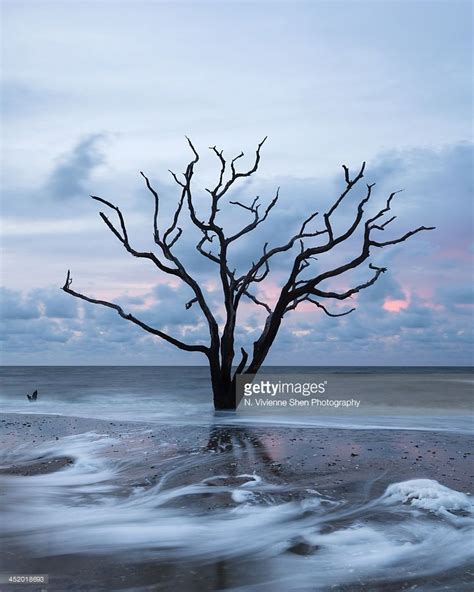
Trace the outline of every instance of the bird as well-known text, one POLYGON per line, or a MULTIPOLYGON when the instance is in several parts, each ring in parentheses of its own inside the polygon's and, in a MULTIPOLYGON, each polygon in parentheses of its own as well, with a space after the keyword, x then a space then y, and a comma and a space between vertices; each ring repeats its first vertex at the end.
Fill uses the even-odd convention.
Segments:
POLYGON ((30 396, 28 393, 27 397, 30 402, 33 402, 37 400, 38 395, 38 391, 36 389, 30 396))

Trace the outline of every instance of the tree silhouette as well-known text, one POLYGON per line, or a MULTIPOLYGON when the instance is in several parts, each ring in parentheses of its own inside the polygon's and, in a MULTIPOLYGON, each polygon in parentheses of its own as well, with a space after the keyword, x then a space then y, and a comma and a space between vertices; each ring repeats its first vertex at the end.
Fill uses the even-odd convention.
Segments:
POLYGON ((347 166, 343 165, 345 187, 329 209, 320 218, 320 229, 310 229, 319 213, 311 213, 303 222, 298 230, 286 243, 272 247, 265 243, 261 256, 251 264, 246 272, 240 275, 229 267, 229 251, 235 243, 258 228, 268 217, 278 200, 279 190, 267 206, 263 208, 258 197, 249 204, 230 200, 228 204, 248 212, 251 221, 232 234, 227 234, 218 221, 221 201, 240 179, 248 178, 257 171, 265 138, 257 147, 252 168, 246 171, 237 171, 237 164, 243 152, 229 161, 225 159, 222 151, 212 147, 220 166, 219 178, 214 188, 208 189, 210 212, 204 221, 197 214, 193 197, 192 179, 199 155, 191 141, 187 138, 193 156, 181 178, 171 171, 172 177, 180 189, 180 196, 169 226, 162 232, 159 227, 160 197, 145 174, 140 172, 154 200, 153 228, 158 253, 137 250, 131 246, 123 214, 116 205, 100 197, 90 196, 116 213, 119 225, 115 225, 102 211, 100 215, 106 225, 129 253, 138 258, 148 259, 162 272, 178 278, 192 290, 193 298, 184 305, 187 310, 194 305, 199 306, 207 322, 209 333, 209 344, 190 344, 144 322, 114 303, 89 297, 71 289, 72 278, 69 270, 63 289, 67 293, 88 302, 114 309, 123 318, 184 351, 202 353, 208 359, 214 399, 215 409, 234 409, 236 404, 235 389, 237 374, 254 374, 259 371, 277 335, 284 317, 304 302, 309 302, 331 317, 350 315, 354 308, 341 312, 330 312, 322 301, 344 300, 373 285, 386 269, 370 263, 371 277, 364 282, 344 291, 330 291, 320 285, 326 280, 338 277, 360 266, 370 258, 371 250, 401 243, 421 231, 434 228, 422 226, 407 232, 398 238, 382 240, 373 236, 374 231, 383 232, 396 216, 385 219, 398 192, 391 193, 382 208, 373 216, 364 220, 364 208, 371 198, 374 184, 367 184, 351 222, 340 234, 333 227, 333 216, 345 198, 364 176, 365 161, 353 179, 347 166), (173 248, 182 235, 182 228, 177 225, 186 211, 192 223, 200 232, 200 239, 196 246, 199 253, 217 266, 220 279, 225 310, 225 322, 221 329, 200 285, 187 269, 173 248), (266 320, 260 335, 254 343, 251 355, 243 347, 236 367, 234 346, 237 312, 244 297, 266 310, 266 320), (259 299, 254 292, 255 287, 266 279, 270 272, 270 262, 275 255, 293 251, 291 268, 273 307, 259 299), (327 253, 353 236, 358 228, 362 229, 361 244, 356 255, 346 262, 318 273, 312 271, 311 262, 318 255, 327 253), (218 249, 211 250, 215 243, 218 249))

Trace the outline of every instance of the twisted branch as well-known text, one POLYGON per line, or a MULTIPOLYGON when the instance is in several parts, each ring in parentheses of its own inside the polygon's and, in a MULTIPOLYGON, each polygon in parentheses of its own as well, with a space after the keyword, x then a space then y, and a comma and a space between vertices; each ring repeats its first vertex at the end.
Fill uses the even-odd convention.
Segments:
POLYGON ((133 323, 150 333, 161 338, 171 344, 182 350, 190 352, 199 352, 209 355, 209 348, 203 345, 196 345, 188 344, 178 339, 173 337, 162 331, 152 327, 140 320, 130 313, 125 313, 123 309, 118 305, 108 301, 92 298, 84 295, 72 289, 71 290, 72 278, 68 269, 66 280, 61 290, 75 297, 81 299, 90 303, 99 305, 116 310, 119 315, 126 320, 133 323))

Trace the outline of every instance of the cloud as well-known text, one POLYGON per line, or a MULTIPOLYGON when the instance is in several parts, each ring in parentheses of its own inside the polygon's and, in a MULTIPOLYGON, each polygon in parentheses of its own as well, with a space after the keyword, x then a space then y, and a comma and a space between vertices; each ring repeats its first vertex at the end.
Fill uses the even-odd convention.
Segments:
POLYGON ((470 283, 460 283, 459 285, 451 286, 444 286, 440 287, 437 297, 437 301, 448 307, 451 306, 468 305, 472 306, 474 303, 474 286, 470 283))
MULTIPOLYGON (((176 351, 162 340, 147 333, 120 318, 115 312, 105 308, 84 303, 55 288, 30 291, 25 294, 10 290, 0 290, 3 329, 2 361, 10 364, 15 358, 23 363, 46 363, 44 360, 59 364, 132 363, 172 363, 171 351, 176 358, 176 351)), ((123 306, 151 324, 189 342, 206 340, 207 332, 195 322, 196 314, 191 311, 185 311, 178 294, 166 286, 158 286, 144 299, 123 295, 117 299, 123 306), (151 304, 144 310, 139 310, 148 300, 152 298, 151 304)), ((196 357, 192 356, 182 360, 189 364, 196 357)))
MULTIPOLYGON (((430 364, 468 364, 472 358, 467 345, 473 337, 470 324, 466 323, 464 306, 449 308, 450 314, 445 314, 445 308, 435 309, 417 295, 411 296, 409 306, 395 313, 384 310, 382 298, 371 299, 368 292, 357 301, 357 310, 347 317, 337 319, 328 317, 317 308, 294 312, 285 317, 281 330, 268 359, 268 364, 340 364, 382 365, 399 364, 417 365, 430 364)), ((23 293, 2 289, 3 343, 3 363, 43 363, 68 364, 73 363, 96 364, 206 364, 205 357, 180 351, 122 319, 112 310, 79 301, 54 288, 23 293)), ((186 292, 166 285, 158 285, 141 297, 122 294, 114 300, 150 324, 190 343, 209 343, 208 329, 196 306, 185 311, 186 292)), ((249 304, 245 319, 241 319, 236 330, 236 349, 242 345, 249 351, 262 328, 263 318, 255 307, 249 304)), ((396 282, 388 281, 386 285, 397 291, 396 282)))
POLYGON ((54 198, 60 200, 66 200, 78 197, 84 197, 91 193, 89 185, 90 179, 93 171, 105 162, 104 156, 99 144, 106 138, 106 134, 102 133, 98 133, 89 135, 80 141, 72 150, 61 157, 57 165, 50 175, 46 185, 46 192, 54 198))
POLYGON ((0 306, 1 318, 4 320, 28 320, 40 318, 40 310, 37 302, 29 296, 24 296, 16 291, 5 288, 0 288, 0 306))
MULTIPOLYGON (((342 319, 330 319, 314 309, 299 310, 287 318, 268 363, 347 363, 348 358, 363 363, 428 362, 467 363, 469 356, 466 350, 466 318, 470 315, 471 291, 464 278, 469 277, 472 252, 470 241, 471 184, 468 163, 473 154, 473 145, 458 144, 438 150, 417 149, 384 154, 367 165, 365 181, 377 182, 372 211, 381 207, 392 189, 406 188, 393 204, 397 219, 383 234, 390 239, 421 223, 437 225, 436 231, 419 235, 403 244, 372 252, 375 263, 389 268, 374 286, 353 298, 358 311, 342 319), (391 310, 383 309, 387 302, 409 303, 391 310)), ((207 343, 208 331, 198 307, 183 308, 193 295, 172 278, 160 276, 153 264, 132 258, 99 219, 89 225, 67 226, 68 234, 55 232, 63 225, 60 217, 40 227, 42 233, 28 232, 35 220, 23 221, 24 234, 17 225, 4 241, 11 254, 5 261, 11 294, 6 300, 6 317, 13 317, 4 330, 12 333, 9 359, 15 359, 15 351, 28 351, 28 325, 21 322, 21 316, 40 315, 30 328, 33 335, 43 329, 45 337, 37 339, 66 344, 64 351, 57 351, 58 359, 101 360, 105 363, 121 359, 187 363, 189 358, 118 318, 115 312, 79 304, 59 291, 66 269, 71 268, 77 289, 90 295, 101 294, 115 299, 148 322, 195 343, 207 343), (58 286, 51 293, 45 286, 58 286)), ((311 211, 320 211, 314 228, 322 228, 322 213, 343 188, 342 174, 325 178, 256 177, 229 197, 247 202, 259 193, 263 200, 271 199, 277 186, 281 186, 281 199, 267 220, 254 235, 248 235, 230 256, 230 265, 243 272, 260 253, 267 239, 271 247, 288 241, 311 211)), ((221 293, 217 266, 200 256, 195 247, 200 233, 190 232, 187 210, 183 210, 183 236, 176 245, 178 254, 197 281, 207 286, 206 295, 222 322, 221 293)), ((129 223, 131 244, 145 250, 152 249, 152 202, 141 184, 131 199, 117 198, 129 223)), ((238 345, 251 346, 263 323, 265 312, 246 300, 236 335, 238 345)), ((289 252, 272 261, 269 282, 256 286, 259 297, 275 295, 286 278, 295 252, 289 252)), ((360 235, 339 251, 312 263, 313 273, 334 266, 360 249, 360 235)), ((178 197, 177 188, 158 178, 164 228, 178 197)), ((337 217, 337 227, 342 230, 352 221, 357 204, 364 191, 364 186, 355 188, 337 217)), ((223 203, 219 214, 222 224, 244 225, 249 220, 249 212, 223 203)), ((347 288, 372 276, 366 264, 359 271, 330 284, 335 289, 347 288)), ((196 181, 195 197, 204 218, 208 197, 196 181)), ((64 211, 72 220, 70 203, 63 200, 64 211)), ((44 349, 30 353, 36 361, 42 357, 44 349)), ((90 211, 97 212, 96 203, 87 202, 90 211)), ((338 303, 329 303, 328 308, 339 311, 338 303)), ((111 195, 116 186, 111 178, 111 195)))
MULTIPOLYGON (((86 197, 94 192, 122 207, 134 247, 152 250, 152 201, 138 173, 142 169, 155 181, 162 197, 160 216, 170 216, 180 189, 170 183, 166 170, 184 171, 189 155, 183 135, 192 137, 202 156, 196 169, 195 199, 204 218, 209 198, 203 189, 218 176, 215 155, 206 149, 217 142, 228 157, 246 151, 239 165, 251 163, 255 141, 268 134, 258 175, 241 183, 230 197, 248 203, 258 194, 266 204, 280 185, 280 202, 255 235, 248 235, 229 255, 230 266, 243 273, 261 253, 266 240, 270 247, 287 242, 310 212, 320 211, 314 228, 321 228, 323 211, 345 186, 340 165, 343 161, 354 171, 367 159, 365 182, 376 182, 373 208, 381 205, 392 190, 404 188, 393 206, 398 219, 383 234, 390 239, 419 224, 436 225, 436 231, 419 235, 405 244, 372 253, 376 263, 390 269, 375 286, 355 298, 359 310, 348 317, 332 320, 315 310, 299 310, 288 318, 272 354, 271 361, 317 363, 373 363, 420 360, 465 362, 472 296, 468 280, 472 272, 472 144, 462 141, 471 137, 472 106, 471 71, 472 28, 469 3, 434 3, 428 12, 423 2, 392 3, 388 19, 385 3, 347 3, 343 20, 337 3, 306 3, 297 11, 290 3, 254 4, 251 19, 239 3, 169 3, 123 3, 112 13, 106 3, 4 2, 3 111, 2 204, 2 303, 9 360, 18 363, 29 361, 182 361, 181 354, 117 317, 115 313, 81 304, 57 290, 71 267, 76 287, 90 294, 104 292, 150 320, 197 341, 208 337, 198 308, 183 309, 190 292, 162 280, 152 264, 132 258, 98 218, 99 205, 86 197), (409 302, 397 312, 384 310, 384 302, 409 302)), ((176 246, 182 261, 201 284, 219 285, 218 268, 195 251, 199 235, 183 219, 183 236, 176 246)), ((270 282, 258 295, 275 295, 288 274, 296 249, 272 260, 270 282)), ((247 302, 237 334, 242 344, 253 341, 265 314, 247 302)), ((328 269, 359 249, 359 236, 338 251, 312 262, 312 271, 328 269)), ((348 226, 365 184, 354 189, 338 213, 337 229, 348 226)), ((222 202, 221 223, 235 227, 248 222, 250 213, 222 202)), ((335 288, 370 277, 367 266, 347 279, 331 283, 335 288)), ((207 294, 214 308, 222 295, 220 288, 207 294)))
POLYGON ((25 82, 20 82, 13 80, 3 80, 0 84, 2 100, 2 109, 3 117, 7 118, 11 117, 17 119, 41 113, 46 106, 49 108, 57 106, 58 100, 57 94, 25 82))
POLYGON ((30 300, 36 302, 36 303, 45 318, 61 319, 76 319, 78 316, 78 302, 71 298, 65 298, 63 292, 58 288, 54 289, 44 289, 34 290, 29 293, 30 300))

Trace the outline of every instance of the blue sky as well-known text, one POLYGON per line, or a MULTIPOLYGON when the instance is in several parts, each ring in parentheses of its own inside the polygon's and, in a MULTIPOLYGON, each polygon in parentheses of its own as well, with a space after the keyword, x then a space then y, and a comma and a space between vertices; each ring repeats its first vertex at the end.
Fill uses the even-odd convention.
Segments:
MULTIPOLYGON (((239 188, 239 199, 270 198, 279 185, 282 199, 261 234, 278 243, 290 236, 308 212, 322 208, 342 188, 341 163, 355 169, 367 160, 366 181, 376 181, 379 204, 391 190, 404 188, 397 207, 399 233, 423 222, 438 229, 377 256, 390 269, 378 286, 357 298, 358 310, 347 318, 329 319, 317 311, 300 310, 288 318, 269 363, 342 364, 466 364, 471 362, 472 286, 472 3, 455 1, 215 2, 66 2, 2 0, 2 301, 2 362, 15 364, 96 363, 202 363, 201 358, 182 353, 133 328, 109 311, 83 305, 58 290, 69 267, 77 290, 115 299, 177 335, 203 341, 207 334, 196 310, 184 311, 186 296, 179 287, 124 253, 98 217, 98 207, 87 196, 92 192, 121 204, 138 246, 151 237, 151 202, 137 171, 145 170, 160 191, 166 214, 178 196, 167 169, 182 171, 190 155, 183 135, 189 135, 202 155, 195 192, 204 205, 204 187, 216 177, 216 163, 207 147, 216 144, 230 155, 244 151, 250 156, 257 142, 268 134, 258 175, 239 188)), ((210 300, 218 305, 219 295, 208 267, 196 256, 191 238, 182 245, 194 274, 205 284, 210 300)), ((237 339, 251 344, 263 322, 262 310, 245 309, 237 339)), ((262 249, 259 235, 234 254, 236 265, 244 265, 262 249)), ((270 298, 283 278, 289 258, 276 262, 273 279, 261 294, 270 298)))

